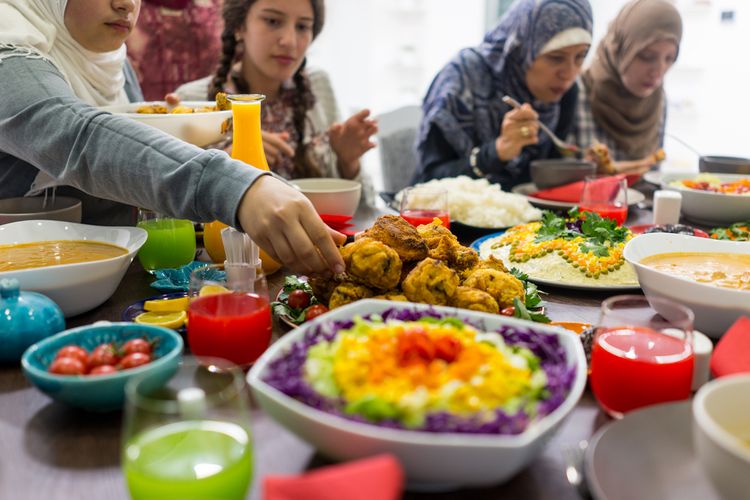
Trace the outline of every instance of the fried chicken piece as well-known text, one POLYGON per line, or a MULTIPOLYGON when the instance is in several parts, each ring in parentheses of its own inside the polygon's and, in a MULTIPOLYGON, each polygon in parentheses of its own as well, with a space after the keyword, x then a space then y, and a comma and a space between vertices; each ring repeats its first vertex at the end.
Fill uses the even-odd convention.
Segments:
POLYGON ((497 303, 500 309, 513 306, 513 298, 525 299, 525 292, 523 283, 514 276, 494 269, 477 269, 468 276, 462 285, 484 291, 493 297, 497 303))
POLYGON ((414 261, 418 261, 427 257, 427 244, 419 234, 416 228, 399 216, 393 215, 385 215, 378 218, 371 227, 364 232, 360 237, 368 237, 381 242, 392 248, 396 251, 403 262, 414 261))
POLYGON ((190 114, 194 113, 195 110, 192 108, 187 106, 179 105, 181 106, 177 106, 171 110, 170 114, 190 114))
POLYGON ((330 297, 328 309, 333 309, 362 299, 372 297, 374 294, 373 290, 363 285, 352 282, 343 282, 334 288, 330 297))
POLYGON ((402 286, 405 295, 410 301, 438 305, 447 305, 454 295, 459 284, 459 278, 456 272, 440 261, 432 258, 426 258, 418 264, 403 281, 402 286))
POLYGON ((215 97, 216 106, 216 110, 231 110, 231 103, 228 99, 226 93, 222 92, 218 92, 215 97))
POLYGON ((359 282, 367 286, 384 290, 395 288, 399 283, 401 276, 402 262, 397 252, 380 241, 365 237, 357 240, 343 247, 341 253, 345 263, 347 273, 359 282))
POLYGON ((450 257, 449 264, 452 268, 460 272, 469 269, 475 268, 479 263, 479 256, 477 252, 469 247, 459 246, 454 247, 453 251, 450 257))
POLYGON ((486 259, 481 260, 478 264, 477 268, 494 269, 506 273, 510 272, 509 271, 502 260, 497 258, 493 255, 491 255, 486 259))
POLYGON ((407 302, 409 301, 400 289, 394 289, 373 297, 371 298, 378 299, 396 301, 403 302, 407 302))
POLYGON ((335 276, 311 276, 307 278, 310 285, 316 298, 320 301, 327 304, 329 301, 334 289, 342 282, 342 278, 335 276))
POLYGON ((497 314, 499 311, 499 307, 496 301, 491 295, 484 291, 464 286, 459 286, 456 293, 451 302, 453 306, 466 309, 497 314))

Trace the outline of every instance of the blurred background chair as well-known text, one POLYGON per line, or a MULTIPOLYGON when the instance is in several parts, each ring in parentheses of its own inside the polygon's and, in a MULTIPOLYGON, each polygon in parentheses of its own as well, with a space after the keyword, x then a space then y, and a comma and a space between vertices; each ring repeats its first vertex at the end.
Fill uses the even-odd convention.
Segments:
POLYGON ((417 158, 415 148, 416 139, 422 113, 420 105, 411 105, 398 108, 377 116, 379 131, 377 136, 383 188, 385 192, 395 193, 409 185, 417 166, 417 158))

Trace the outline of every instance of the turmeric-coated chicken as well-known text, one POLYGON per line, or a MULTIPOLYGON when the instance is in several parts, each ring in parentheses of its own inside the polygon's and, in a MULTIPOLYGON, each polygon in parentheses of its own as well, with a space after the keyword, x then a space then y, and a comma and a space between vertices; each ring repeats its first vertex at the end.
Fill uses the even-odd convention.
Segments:
POLYGON ((513 299, 516 298, 523 300, 525 296, 525 291, 523 283, 514 276, 508 273, 504 273, 498 270, 485 268, 473 271, 462 284, 465 286, 481 290, 486 292, 494 298, 500 309, 513 306, 513 299))
POLYGON ((396 251, 403 262, 414 261, 418 261, 427 257, 427 244, 419 234, 416 228, 399 216, 393 215, 385 215, 378 218, 371 228, 367 229, 361 236, 371 238, 381 242, 392 248, 396 251))
POLYGON ((345 263, 347 274, 364 285, 383 290, 387 290, 397 287, 401 277, 402 262, 397 252, 382 242, 365 237, 357 240, 341 248, 341 254, 345 263))
POLYGON ((395 301, 404 302, 408 302, 408 300, 401 290, 395 289, 396 290, 391 290, 384 293, 380 295, 374 296, 371 298, 378 299, 395 301))
POLYGON ((329 301, 328 309, 334 309, 353 302, 374 296, 374 292, 366 286, 351 282, 343 282, 334 288, 329 301))
POLYGON ((450 260, 454 247, 460 245, 455 235, 452 234, 449 229, 443 226, 440 220, 437 219, 430 223, 418 226, 417 230, 419 234, 425 241, 427 245, 429 257, 447 262, 450 260))
POLYGON ((406 297, 411 301, 435 305, 447 305, 454 295, 459 284, 459 277, 455 272, 439 260, 428 258, 420 262, 407 276, 402 283, 402 288, 406 297))
POLYGON ((451 304, 456 307, 483 312, 493 313, 497 314, 499 311, 499 307, 496 301, 491 295, 484 291, 464 286, 459 286, 456 293, 453 298, 451 304))

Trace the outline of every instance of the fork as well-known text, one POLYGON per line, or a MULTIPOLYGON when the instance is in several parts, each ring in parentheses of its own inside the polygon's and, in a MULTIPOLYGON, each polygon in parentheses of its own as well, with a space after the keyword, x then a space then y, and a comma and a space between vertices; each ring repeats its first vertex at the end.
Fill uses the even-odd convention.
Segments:
MULTIPOLYGON (((538 121, 540 128, 550 137, 552 141, 564 156, 574 156, 582 151, 579 146, 563 141, 551 130, 543 123, 538 121)), ((507 95, 501 99, 504 103, 516 109, 520 108, 521 104, 513 98, 507 95)))

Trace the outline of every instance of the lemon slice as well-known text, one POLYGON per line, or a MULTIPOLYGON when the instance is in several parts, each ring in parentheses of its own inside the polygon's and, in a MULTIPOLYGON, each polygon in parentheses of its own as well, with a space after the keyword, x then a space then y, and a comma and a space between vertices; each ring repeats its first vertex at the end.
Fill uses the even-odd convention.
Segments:
POLYGON ((189 301, 188 297, 179 297, 181 298, 154 300, 149 300, 144 302, 143 307, 145 311, 164 312, 173 312, 186 311, 188 307, 189 301))
POLYGON ((149 311, 140 314, 133 319, 137 323, 146 324, 175 329, 179 328, 185 324, 187 319, 187 315, 185 311, 175 311, 169 312, 153 311, 149 311))
POLYGON ((224 287, 219 285, 204 285, 199 291, 199 295, 200 297, 204 296, 220 294, 227 293, 231 293, 231 291, 224 287))

